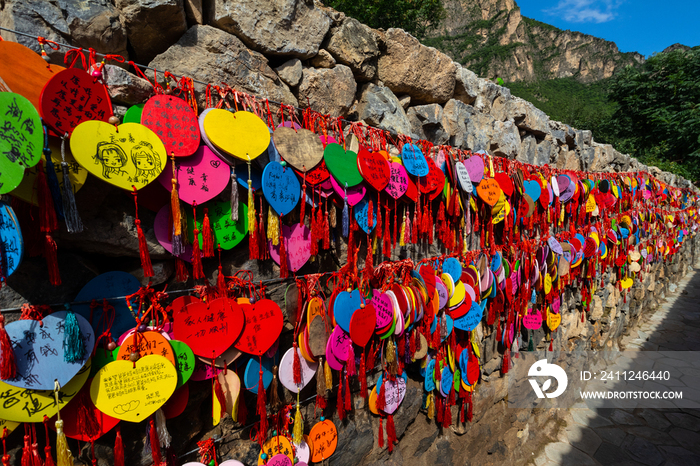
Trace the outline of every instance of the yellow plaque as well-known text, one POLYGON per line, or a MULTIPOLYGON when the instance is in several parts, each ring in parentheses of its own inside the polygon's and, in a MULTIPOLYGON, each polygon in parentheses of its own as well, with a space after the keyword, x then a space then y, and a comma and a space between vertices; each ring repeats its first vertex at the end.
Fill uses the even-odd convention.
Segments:
POLYGON ((59 404, 57 408, 53 390, 31 390, 12 386, 0 381, 0 397, 2 401, 2 416, 5 421, 20 422, 42 422, 44 415, 52 417, 70 401, 80 390, 87 380, 90 373, 90 359, 81 370, 63 387, 59 391, 59 404))
POLYGON ((549 294, 551 292, 552 286, 552 278, 551 276, 548 272, 544 277, 544 290, 545 294, 549 294))
POLYGON ((213 426, 217 426, 220 422, 221 418, 221 405, 217 398, 214 385, 212 385, 212 422, 213 426))
POLYGON ((220 149, 242 160, 246 161, 254 159, 264 152, 268 148, 270 141, 270 132, 264 121, 251 112, 241 111, 233 113, 222 109, 213 109, 208 112, 204 119, 203 128, 210 142, 220 149))
POLYGON ((621 280, 620 283, 623 289, 627 289, 631 288, 634 282, 632 278, 628 278, 621 280))
POLYGON ((459 305, 465 298, 465 292, 466 294, 465 288, 463 283, 460 279, 455 285, 454 292, 450 298, 448 304, 449 307, 453 307, 459 305))
POLYGON ((93 402, 98 409, 108 415, 129 422, 141 422, 157 411, 170 397, 175 390, 177 382, 177 371, 174 365, 164 357, 159 355, 149 355, 141 358, 135 363, 117 360, 106 365, 95 376, 90 387, 90 395, 93 402))
POLYGON ((70 147, 76 161, 89 172, 98 178, 125 190, 140 189, 155 180, 165 167, 166 161, 166 151, 162 142, 155 133, 143 125, 135 123, 124 123, 117 127, 101 121, 86 121, 77 126, 73 132, 70 141, 70 147))
POLYGON ((380 415, 376 405, 377 399, 376 387, 375 385, 370 392, 368 399, 368 405, 371 412, 376 415, 380 415))
POLYGON ((4 434, 4 430, 6 427, 7 431, 7 436, 13 432, 20 424, 19 422, 8 421, 3 419, 0 419, 0 438, 7 438, 2 434, 4 434))
POLYGON ((593 195, 589 195, 586 204, 586 213, 590 213, 594 211, 597 205, 595 199, 593 195))
POLYGON ((561 314, 555 314, 551 312, 548 312, 547 319, 547 325, 550 330, 550 331, 554 331, 560 325, 561 319, 561 314))
MULTIPOLYGON (((34 205, 38 205, 38 187, 36 182, 38 166, 36 166, 26 169, 22 181, 17 188, 10 192, 11 195, 34 205)), ((87 171, 75 161, 69 149, 68 144, 66 144, 65 153, 65 159, 70 181, 75 194, 85 183, 87 176, 87 171)), ((54 165, 54 168, 61 190, 63 186, 63 174, 61 162, 61 156, 60 143, 54 139, 50 139, 49 146, 51 150, 51 159, 54 165)), ((46 169, 46 157, 42 154, 41 158, 45 171, 46 169)))

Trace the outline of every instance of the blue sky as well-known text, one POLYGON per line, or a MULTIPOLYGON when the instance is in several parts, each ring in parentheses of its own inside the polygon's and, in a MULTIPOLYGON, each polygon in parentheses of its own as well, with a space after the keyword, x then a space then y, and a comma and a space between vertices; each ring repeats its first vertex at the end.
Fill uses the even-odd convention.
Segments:
POLYGON ((615 42, 621 51, 627 52, 637 51, 647 57, 675 43, 680 43, 690 46, 700 45, 700 28, 697 23, 700 16, 700 0, 668 0, 664 1, 642 0, 515 0, 521 9, 522 15, 553 25, 561 29, 578 31, 615 42))

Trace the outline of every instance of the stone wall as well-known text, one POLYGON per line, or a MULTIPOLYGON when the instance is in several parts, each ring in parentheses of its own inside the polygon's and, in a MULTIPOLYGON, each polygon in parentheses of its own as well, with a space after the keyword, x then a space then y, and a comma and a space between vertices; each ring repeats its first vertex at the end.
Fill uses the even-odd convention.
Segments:
MULTIPOLYGON (((553 120, 528 102, 511 95, 508 89, 478 77, 435 49, 424 46, 400 29, 374 30, 309 0, 116 0, 61 0, 57 2, 6 0, 0 4, 0 25, 106 53, 119 53, 141 63, 216 84, 226 82, 233 88, 277 101, 321 111, 433 142, 558 168, 597 171, 647 171, 672 186, 691 187, 688 181, 645 165, 607 145, 596 144, 590 131, 575 129, 553 120)), ((395 417, 399 443, 392 455, 377 445, 378 419, 370 415, 361 398, 355 396, 355 409, 344 423, 334 419, 339 427, 339 448, 329 463, 337 465, 406 464, 515 464, 526 461, 545 439, 554 437, 560 424, 558 412, 507 409, 505 381, 499 374, 500 360, 494 337, 477 328, 481 346, 482 379, 475 394, 474 422, 442 431, 421 412, 422 392, 419 375, 410 372, 407 397, 395 417)), ((63 285, 50 288, 44 259, 29 256, 0 292, 0 306, 5 309, 30 304, 71 302, 84 284, 98 274, 120 269, 141 277, 132 196, 90 177, 76 200, 86 228, 82 234, 68 234, 65 230, 55 234, 63 285)), ((590 312, 582 323, 580 295, 574 287, 566 291, 562 325, 556 335, 556 346, 563 349, 616 348, 618 339, 661 301, 667 289, 696 261, 700 242, 691 238, 670 262, 653 264, 624 300, 606 275, 605 286, 596 291, 590 312)), ((208 382, 193 383, 187 413, 168 423, 178 456, 196 448, 196 441, 210 437, 222 439, 217 448, 222 458, 234 457, 247 464, 255 464, 258 448, 249 439, 249 429, 242 430, 228 417, 215 429, 210 425, 211 391, 208 382)), ((156 187, 140 195, 141 215, 156 273, 154 285, 169 284, 169 291, 191 287, 193 283, 174 284, 174 262, 157 242, 151 227, 155 214, 147 209, 168 193, 156 187)), ((107 65, 110 92, 118 112, 149 97, 150 84, 125 69, 107 65)), ((247 247, 243 244, 221 256, 225 274, 249 268, 258 280, 275 279, 279 270, 269 262, 247 262, 247 247)), ((150 464, 150 455, 140 456, 146 431, 137 425, 122 428, 129 464, 150 464)), ((324 253, 300 270, 300 274, 335 270, 345 257, 342 244, 324 253)), ((110 465, 114 432, 97 441, 96 450, 100 466, 110 465)), ((267 285, 270 296, 282 304, 287 283, 272 281, 267 285)), ((397 251, 397 256, 419 258, 433 252, 410 247, 397 251)), ((18 41, 38 50, 36 40, 3 32, 4 39, 18 41)), ((218 261, 205 260, 206 277, 216 280, 218 261)), ((12 436, 13 464, 19 464, 20 434, 12 436)), ((307 433, 314 418, 313 404, 306 406, 307 433)), ((83 444, 80 460, 88 464, 89 449, 83 444)), ((537 346, 544 347, 543 333, 535 334, 537 346)), ((254 412, 253 398, 247 395, 249 411, 254 412)), ((202 104, 204 85, 196 84, 202 104)), ((289 345, 290 334, 284 333, 283 344, 289 345)))

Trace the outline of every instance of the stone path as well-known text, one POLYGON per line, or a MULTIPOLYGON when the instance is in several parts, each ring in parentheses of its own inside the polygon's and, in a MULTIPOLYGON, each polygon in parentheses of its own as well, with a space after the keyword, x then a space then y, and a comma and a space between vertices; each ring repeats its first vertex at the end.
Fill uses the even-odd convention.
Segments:
MULTIPOLYGON (((654 409, 648 408, 626 409, 600 408, 590 409, 581 401, 571 409, 567 419, 567 426, 559 433, 557 441, 546 445, 542 453, 533 462, 538 466, 571 465, 624 466, 700 466, 700 409, 654 409)), ((656 312, 646 317, 637 330, 622 340, 622 347, 627 351, 700 351, 700 268, 695 268, 671 292, 666 301, 656 312)), ((700 388, 700 357, 688 369, 694 376, 684 376, 683 381, 676 384, 693 391, 700 388)))

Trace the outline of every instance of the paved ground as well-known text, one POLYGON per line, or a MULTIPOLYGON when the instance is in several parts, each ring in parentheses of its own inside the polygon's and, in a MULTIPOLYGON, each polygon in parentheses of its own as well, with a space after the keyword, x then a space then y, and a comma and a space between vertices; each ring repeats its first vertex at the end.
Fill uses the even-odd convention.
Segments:
MULTIPOLYGON (((584 403, 579 403, 570 411, 566 428, 559 433, 558 441, 548 444, 541 455, 534 460, 536 466, 570 465, 663 466, 700 466, 700 409, 602 408, 589 409, 584 403)), ((639 328, 621 342, 627 351, 700 351, 700 267, 688 274, 666 298, 666 302, 654 314, 647 316, 639 328)), ((700 358, 694 359, 686 353, 686 360, 677 363, 683 367, 683 377, 675 383, 676 387, 696 393, 700 386, 700 358)))

